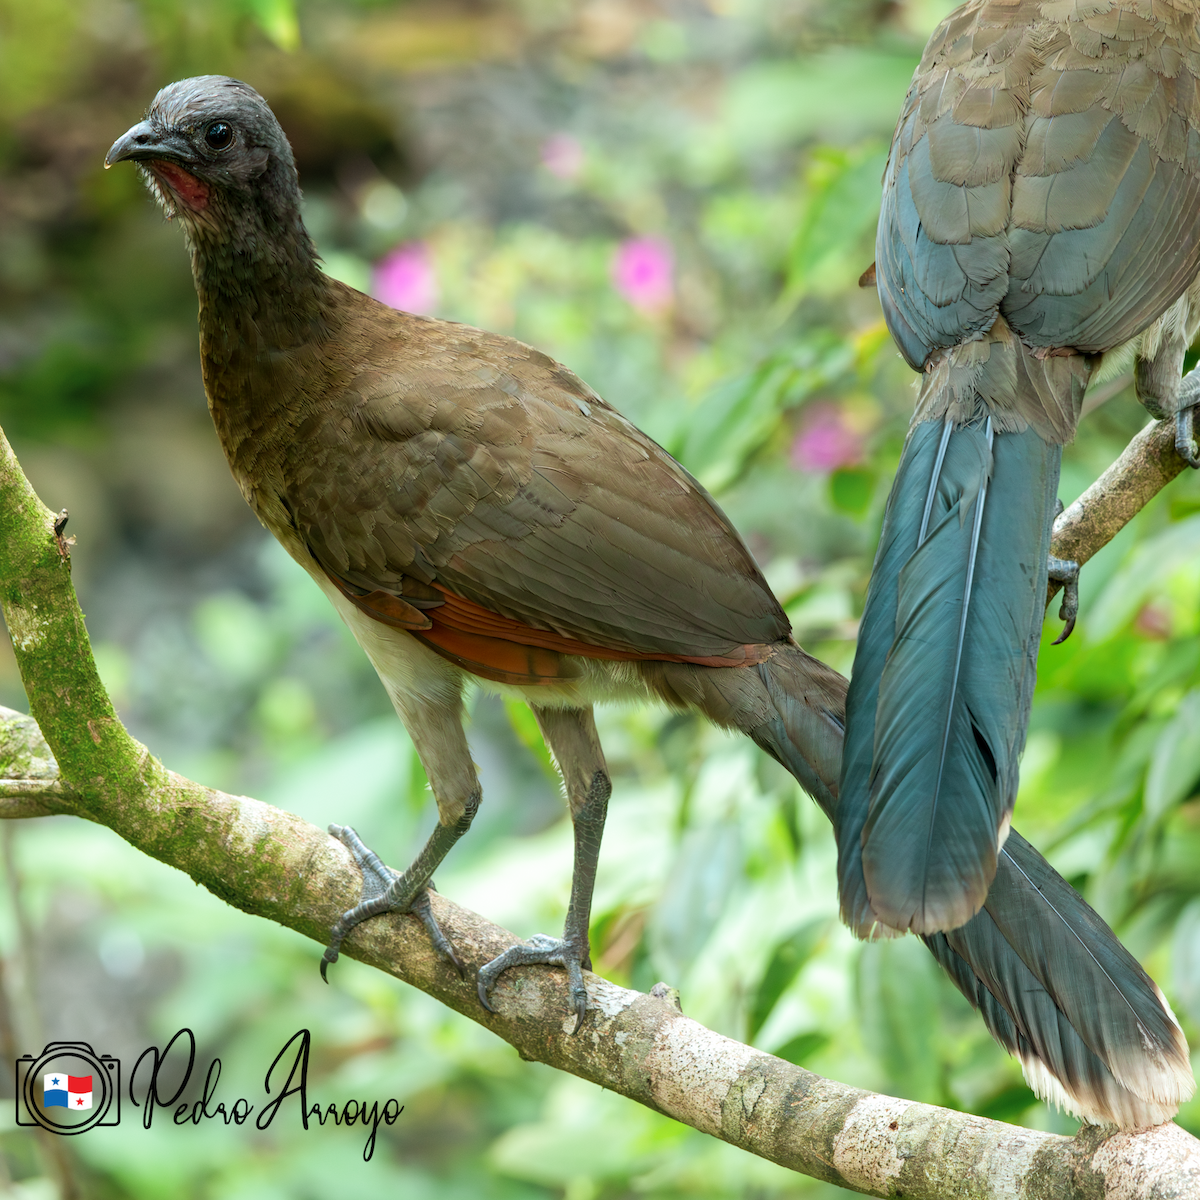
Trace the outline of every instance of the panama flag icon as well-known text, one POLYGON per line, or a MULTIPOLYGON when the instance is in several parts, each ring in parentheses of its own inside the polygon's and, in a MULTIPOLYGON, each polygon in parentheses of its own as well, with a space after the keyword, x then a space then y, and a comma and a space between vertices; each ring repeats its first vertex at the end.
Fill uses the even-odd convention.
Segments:
POLYGON ((44 1075, 44 1093, 43 1108, 58 1107, 80 1110, 92 1108, 93 1092, 91 1075, 76 1077, 61 1073, 44 1075))

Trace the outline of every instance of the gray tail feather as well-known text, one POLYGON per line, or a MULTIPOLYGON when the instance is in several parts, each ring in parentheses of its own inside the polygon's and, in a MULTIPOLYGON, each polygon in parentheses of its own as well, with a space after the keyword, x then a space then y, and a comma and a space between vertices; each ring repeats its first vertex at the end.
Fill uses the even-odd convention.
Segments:
POLYGON ((846 681, 842 676, 795 646, 786 646, 781 653, 756 667, 775 713, 765 723, 746 730, 754 741, 787 769, 822 808, 830 820, 834 819, 843 745, 846 681))
POLYGON ((862 937, 884 928, 929 933, 962 925, 980 908, 987 894, 1016 791, 1018 758, 1024 743, 1044 604, 1046 566, 1061 446, 1043 439, 1034 428, 994 434, 991 419, 959 427, 949 418, 917 424, 911 432, 893 488, 863 617, 847 706, 847 738, 840 792, 839 879, 843 918, 862 937))
MULTIPOLYGON (((1002 848, 984 909, 959 929, 922 937, 932 955, 981 1015, 994 1039, 1021 1061, 1027 1081, 1038 1096, 1090 1122, 1137 1128, 1168 1121, 1194 1090, 1186 1040, 1161 992, 1107 925, 1015 830, 1002 848)), ((757 672, 753 718, 741 694, 738 708, 725 708, 722 723, 739 727, 794 775, 837 827, 841 816, 837 791, 844 679, 795 647, 783 647, 778 655, 756 668, 719 672, 749 684, 750 671, 757 672), (770 705, 762 704, 764 686, 770 705)), ((683 668, 713 678, 717 673, 701 668, 683 668)), ((732 700, 731 684, 722 679, 722 692, 732 700)))
POLYGON ((1091 1123, 1113 1123, 1128 1129, 1168 1121, 1195 1090, 1186 1041, 1163 995, 1104 922, 1015 830, 1006 842, 984 909, 959 929, 923 937, 934 957, 981 1015, 994 1038, 1021 1061, 1026 1079, 1037 1095, 1091 1123))

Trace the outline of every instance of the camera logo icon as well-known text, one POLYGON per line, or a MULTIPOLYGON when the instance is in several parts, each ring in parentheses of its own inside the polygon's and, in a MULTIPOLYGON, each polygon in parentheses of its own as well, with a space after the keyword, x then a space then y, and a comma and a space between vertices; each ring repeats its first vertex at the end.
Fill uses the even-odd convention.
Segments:
POLYGON ((16 1123, 20 1126, 39 1126, 58 1135, 76 1135, 96 1126, 117 1126, 120 1120, 120 1062, 112 1056, 96 1054, 87 1042, 53 1042, 47 1044, 40 1056, 25 1055, 16 1060, 16 1123))

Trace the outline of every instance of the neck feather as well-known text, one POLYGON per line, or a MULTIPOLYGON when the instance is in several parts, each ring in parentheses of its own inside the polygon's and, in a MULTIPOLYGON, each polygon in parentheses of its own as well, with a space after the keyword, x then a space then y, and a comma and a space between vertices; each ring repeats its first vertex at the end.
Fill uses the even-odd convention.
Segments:
POLYGON ((254 202, 227 194, 216 197, 206 212, 186 224, 194 280, 200 300, 200 326, 207 353, 219 358, 266 355, 324 339, 330 303, 330 282, 318 266, 315 248, 301 221, 297 196, 286 196, 274 203, 254 202))

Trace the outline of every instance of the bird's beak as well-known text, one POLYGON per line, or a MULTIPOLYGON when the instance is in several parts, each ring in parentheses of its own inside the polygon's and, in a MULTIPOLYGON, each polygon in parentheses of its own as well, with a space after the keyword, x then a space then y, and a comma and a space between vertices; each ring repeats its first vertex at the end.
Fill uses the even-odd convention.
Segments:
POLYGON ((113 144, 104 161, 105 170, 122 160, 142 161, 152 159, 180 160, 187 157, 189 148, 170 133, 157 129, 147 120, 134 126, 113 144))

